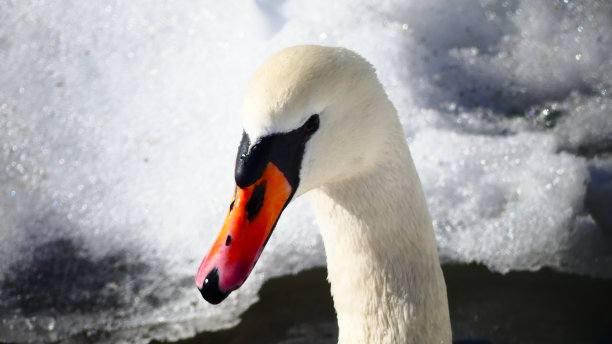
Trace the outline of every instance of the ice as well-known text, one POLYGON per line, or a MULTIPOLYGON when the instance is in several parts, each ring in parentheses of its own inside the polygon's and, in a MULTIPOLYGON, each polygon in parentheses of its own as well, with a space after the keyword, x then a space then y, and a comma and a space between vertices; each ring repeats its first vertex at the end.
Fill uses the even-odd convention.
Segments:
POLYGON ((516 1, 509 0, 337 2, 316 1, 182 2, 123 1, 81 2, 0 0, 0 313, 0 342, 146 342, 152 338, 172 340, 237 324, 239 314, 257 300, 257 290, 266 279, 325 264, 324 252, 313 216, 305 199, 298 199, 286 211, 252 275, 241 289, 216 308, 202 301, 192 281, 198 265, 220 227, 231 197, 234 155, 241 134, 240 117, 242 95, 248 79, 269 54, 285 46, 306 43, 347 46, 371 60, 400 115, 429 202, 443 262, 478 262, 500 272, 549 266, 562 271, 612 279, 612 112, 612 3, 603 1, 516 1))
POLYGON ((587 178, 584 162, 565 153, 555 154, 554 138, 532 133, 520 133, 512 136, 498 137, 459 134, 435 130, 426 130, 419 133, 412 145, 422 176, 438 235, 441 256, 450 261, 463 261, 467 256, 471 260, 485 263, 495 270, 506 272, 512 269, 536 269, 543 265, 562 266, 565 270, 581 271, 573 266, 573 261, 566 259, 559 253, 567 243, 574 211, 581 208, 584 197, 584 184, 587 178))

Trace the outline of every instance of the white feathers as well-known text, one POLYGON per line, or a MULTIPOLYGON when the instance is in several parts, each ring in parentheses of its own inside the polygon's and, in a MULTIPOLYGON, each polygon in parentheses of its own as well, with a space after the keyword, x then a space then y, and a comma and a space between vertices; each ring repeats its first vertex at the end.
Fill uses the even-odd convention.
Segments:
POLYGON ((327 256, 329 278, 340 328, 339 341, 343 343, 450 343, 450 325, 444 280, 441 272, 433 230, 419 179, 406 144, 397 115, 369 64, 357 55, 345 49, 314 46, 301 46, 286 49, 272 56, 257 73, 249 85, 245 102, 244 122, 247 133, 256 137, 265 133, 283 132, 295 129, 313 113, 320 113, 321 125, 307 145, 300 175, 300 186, 297 195, 312 190, 309 196, 319 222, 327 256))

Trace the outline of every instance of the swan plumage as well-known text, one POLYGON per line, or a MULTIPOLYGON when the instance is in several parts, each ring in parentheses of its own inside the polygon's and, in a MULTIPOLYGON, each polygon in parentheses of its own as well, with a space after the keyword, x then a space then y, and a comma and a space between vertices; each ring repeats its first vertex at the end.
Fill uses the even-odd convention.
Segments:
POLYGON ((307 193, 318 221, 326 252, 329 280, 339 325, 339 343, 451 343, 451 333, 445 283, 439 261, 434 233, 422 188, 395 109, 377 78, 373 67, 359 55, 347 49, 307 45, 288 48, 273 54, 256 73, 247 87, 243 110, 244 135, 237 158, 235 203, 244 208, 236 210, 232 206, 221 234, 200 267, 196 281, 204 297, 212 302, 219 302, 242 283, 252 268, 284 207, 294 198, 307 193), (260 247, 252 248, 246 260, 227 245, 227 237, 244 235, 261 230, 260 247), (283 184, 275 188, 284 195, 278 201, 270 185, 283 184), (269 210, 264 216, 256 206, 269 210))

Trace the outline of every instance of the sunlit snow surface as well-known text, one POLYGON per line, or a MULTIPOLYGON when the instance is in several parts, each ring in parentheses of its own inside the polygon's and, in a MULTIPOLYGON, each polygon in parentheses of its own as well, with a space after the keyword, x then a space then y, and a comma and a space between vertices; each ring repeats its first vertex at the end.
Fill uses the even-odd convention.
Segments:
POLYGON ((102 1, 0 1, 0 323, 0 341, 29 342, 73 340, 145 342, 151 338, 172 339, 236 324, 239 314, 257 299, 257 290, 266 278, 325 264, 324 252, 315 221, 305 200, 300 199, 287 209, 248 283, 215 308, 202 301, 192 281, 198 265, 219 230, 231 198, 235 152, 239 141, 242 94, 248 79, 269 54, 283 47, 305 43, 346 46, 372 61, 400 116, 429 201, 443 262, 480 262, 501 272, 551 266, 562 271, 612 278, 612 3, 605 1, 441 1, 386 1, 375 3, 312 1, 202 2, 102 1))

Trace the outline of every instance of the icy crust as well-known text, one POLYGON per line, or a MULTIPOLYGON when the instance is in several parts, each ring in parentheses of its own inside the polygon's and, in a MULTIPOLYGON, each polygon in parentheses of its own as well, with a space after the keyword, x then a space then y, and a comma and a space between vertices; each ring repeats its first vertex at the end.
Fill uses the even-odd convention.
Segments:
POLYGON ((423 130, 417 135, 412 145, 425 190, 438 236, 441 257, 447 261, 461 261, 469 256, 472 260, 485 263, 492 269, 504 272, 514 269, 536 269, 544 264, 578 270, 560 253, 568 243, 572 219, 575 210, 580 208, 584 199, 584 186, 588 176, 583 161, 575 161, 568 153, 555 154, 554 139, 545 135, 522 133, 505 137, 495 137, 458 134, 439 130, 423 130))
POLYGON ((231 199, 233 158, 241 134, 240 111, 243 90, 250 76, 271 52, 289 45, 308 43, 346 46, 362 54, 374 65, 399 114, 427 195, 443 262, 479 262, 501 272, 549 266, 564 271, 612 279, 612 101, 610 97, 612 74, 612 3, 603 1, 381 1, 375 6, 367 2, 288 1, 155 3, 150 1, 110 2, 0 1, 0 298, 0 342, 146 342, 152 338, 172 340, 237 324, 240 313, 257 300, 257 290, 266 279, 325 264, 324 249, 306 199, 298 199, 287 208, 254 271, 243 287, 216 308, 203 302, 192 281, 198 264, 216 235, 231 199))

